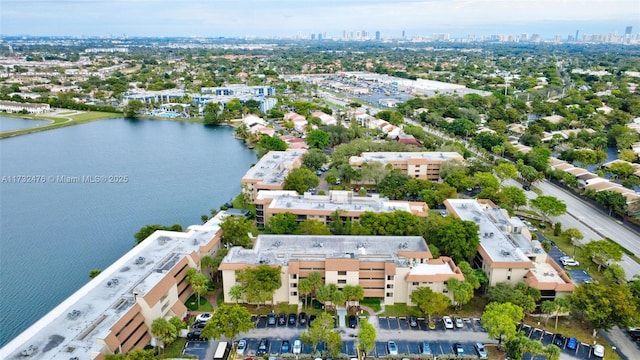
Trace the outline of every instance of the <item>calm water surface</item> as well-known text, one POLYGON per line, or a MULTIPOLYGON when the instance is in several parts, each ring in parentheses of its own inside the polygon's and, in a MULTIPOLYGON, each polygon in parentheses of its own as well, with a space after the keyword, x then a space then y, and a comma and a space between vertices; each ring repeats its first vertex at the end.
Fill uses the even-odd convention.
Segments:
POLYGON ((233 130, 227 127, 206 128, 199 124, 146 120, 127 120, 120 118, 90 123, 0 140, 0 174, 4 180, 0 187, 0 347, 6 343, 86 283, 91 269, 105 268, 135 245, 133 234, 146 224, 181 224, 185 226, 200 223, 200 216, 221 205, 240 192, 240 178, 256 160, 256 155, 232 136, 233 130), (51 180, 61 177, 99 176, 127 176, 127 183, 63 183, 51 180), (46 183, 14 183, 19 175, 47 178, 46 183))
POLYGON ((40 126, 49 124, 52 122, 48 120, 37 120, 16 118, 0 117, 0 132, 15 130, 40 126))

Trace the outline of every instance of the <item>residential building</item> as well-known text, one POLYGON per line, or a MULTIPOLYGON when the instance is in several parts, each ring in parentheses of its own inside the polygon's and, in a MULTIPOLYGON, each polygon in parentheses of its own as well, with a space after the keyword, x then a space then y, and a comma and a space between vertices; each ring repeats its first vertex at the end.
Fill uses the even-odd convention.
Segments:
POLYGON ((316 111, 312 113, 312 117, 316 117, 320 119, 322 124, 327 125, 337 125, 337 120, 332 116, 325 113, 321 111, 316 111))
POLYGON ((50 105, 42 103, 24 103, 12 101, 0 101, 0 111, 4 112, 13 113, 17 113, 25 111, 31 114, 38 114, 50 111, 50 105))
POLYGON ((428 206, 425 202, 392 201, 377 194, 361 197, 351 191, 337 191, 333 190, 327 195, 313 195, 309 192, 299 196, 295 191, 260 191, 255 201, 256 207, 256 222, 258 226, 265 226, 273 215, 281 213, 291 213, 297 216, 299 222, 309 219, 317 220, 326 224, 331 222, 337 210, 342 220, 349 219, 353 221, 358 221, 360 216, 366 212, 382 212, 405 211, 420 216, 428 216, 428 206))
POLYGON ((494 286, 500 282, 506 282, 514 284, 523 281, 532 287, 541 291, 543 300, 551 300, 559 296, 566 296, 574 290, 575 285, 564 271, 543 249, 539 241, 533 240, 527 226, 518 217, 510 217, 506 210, 500 208, 488 200, 464 199, 446 199, 444 204, 450 214, 464 220, 476 223, 479 227, 480 242, 477 253, 474 259, 474 266, 483 270, 488 278, 488 286, 494 286))
POLYGON ((340 289, 347 285, 361 285, 364 289, 364 296, 383 299, 384 304, 406 303, 411 305, 410 296, 411 292, 420 286, 429 286, 433 291, 453 296, 446 287, 446 281, 452 277, 464 281, 463 273, 450 258, 442 257, 434 260, 423 238, 415 236, 322 236, 300 235, 259 235, 252 250, 234 246, 223 260, 219 268, 222 273, 225 302, 234 302, 229 293, 231 288, 237 284, 237 271, 261 265, 280 266, 282 286, 274 293, 273 303, 285 302, 291 304, 298 304, 301 298, 298 288, 299 281, 308 277, 313 271, 321 274, 326 284, 336 284, 340 289))
POLYGON ((352 156, 349 161, 350 165, 355 168, 359 168, 366 163, 379 162, 385 164, 389 164, 395 169, 408 176, 420 179, 438 181, 440 178, 440 169, 443 164, 449 161, 464 161, 464 158, 459 153, 453 152, 366 152, 358 156, 352 156))
POLYGON ((221 231, 218 224, 227 214, 221 213, 204 225, 190 226, 186 232, 156 231, 39 320, 34 318, 34 324, 0 350, 0 359, 20 358, 30 346, 37 349, 29 359, 104 359, 106 354, 124 353, 156 343, 150 331, 153 321, 159 318, 185 317, 187 313, 186 301, 194 293, 186 278, 188 268, 198 268, 202 256, 215 256, 220 248, 221 231))
POLYGON ((262 157, 257 164, 248 170, 241 180, 242 188, 243 193, 248 193, 252 203, 260 190, 280 190, 284 189, 284 182, 289 173, 292 169, 299 168, 302 164, 302 156, 308 152, 304 149, 289 149, 285 151, 271 151, 262 157))

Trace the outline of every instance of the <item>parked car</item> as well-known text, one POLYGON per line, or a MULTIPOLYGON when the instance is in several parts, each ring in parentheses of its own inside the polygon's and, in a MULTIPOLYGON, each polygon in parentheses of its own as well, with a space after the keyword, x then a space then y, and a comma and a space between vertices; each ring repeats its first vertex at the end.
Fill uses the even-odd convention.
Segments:
POLYGON ((316 315, 311 315, 309 316, 308 325, 311 326, 312 322, 316 319, 316 315))
POLYGON ((297 315, 293 313, 290 313, 288 317, 288 324, 294 326, 296 325, 297 319, 297 315))
POLYGON ((350 315, 348 319, 349 321, 349 327, 351 328, 355 328, 357 326, 358 320, 356 316, 354 315, 350 315))
POLYGON ((189 332, 187 335, 187 340, 192 341, 202 341, 207 339, 203 338, 202 338, 200 330, 194 330, 196 331, 189 332))
POLYGON ((298 355, 301 353, 302 349, 302 344, 301 340, 298 339, 294 341, 292 350, 293 354, 298 355))
POLYGON ((480 359, 488 359, 488 354, 483 344, 481 343, 475 343, 474 346, 474 348, 480 359))
POLYGON ((553 340, 553 344, 557 346, 561 349, 563 349, 566 342, 566 337, 561 334, 556 334, 553 340))
POLYGON ((417 318, 415 316, 411 315, 410 317, 409 315, 408 322, 410 327, 417 327, 418 323, 417 322, 417 318))
POLYGON ((241 339, 240 341, 239 339, 237 346, 236 353, 240 355, 243 355, 246 349, 247 342, 243 339, 241 339))
POLYGON ((464 324, 462 318, 456 316, 454 319, 455 321, 455 326, 458 328, 463 328, 464 326, 464 324))
POLYGON ((307 316, 305 312, 301 312, 298 317, 298 321, 300 325, 305 325, 307 322, 307 316))
POLYGON ((446 330, 447 329, 452 329, 454 328, 454 324, 451 318, 452 317, 446 316, 443 317, 443 322, 446 330))
POLYGON ((530 191, 531 189, 529 185, 523 185, 522 188, 526 191, 530 191))
POLYGON ((604 346, 599 344, 595 344, 593 348, 593 355, 597 357, 602 358, 604 357, 604 346))
POLYGON ((278 315, 278 325, 283 326, 281 325, 286 325, 287 320, 286 315, 285 313, 282 313, 278 315))
POLYGON ((454 351, 457 356, 461 356, 465 355, 464 349, 461 343, 455 343, 453 347, 454 349, 454 351))
POLYGON ((269 340, 267 339, 261 339, 258 348, 256 352, 256 355, 261 356, 266 354, 269 350, 269 340))
POLYGON ((576 350, 576 349, 578 345, 578 341, 576 338, 572 337, 570 337, 567 342, 566 344, 566 348, 570 350, 576 350))
POLYGON ((387 346, 389 354, 390 355, 398 355, 398 349, 396 343, 393 341, 388 341, 387 346))
POLYGON ((267 319, 267 325, 271 326, 275 326, 276 324, 276 315, 273 311, 269 313, 267 319))
POLYGON ((566 259, 561 260, 561 263, 565 266, 579 266, 579 262, 574 259, 570 258, 566 259))
POLYGON ((432 351, 428 342, 427 341, 423 341, 422 343, 421 350, 423 355, 432 355, 432 351))
POLYGON ((192 327, 194 329, 202 329, 206 326, 206 322, 204 321, 193 322, 192 327))
POLYGON ((195 321, 196 322, 205 322, 209 320, 211 318, 212 314, 208 313, 204 313, 196 316, 195 321))
POLYGON ((284 340, 282 343, 281 348, 281 354, 285 354, 289 353, 290 349, 290 344, 288 340, 284 340))

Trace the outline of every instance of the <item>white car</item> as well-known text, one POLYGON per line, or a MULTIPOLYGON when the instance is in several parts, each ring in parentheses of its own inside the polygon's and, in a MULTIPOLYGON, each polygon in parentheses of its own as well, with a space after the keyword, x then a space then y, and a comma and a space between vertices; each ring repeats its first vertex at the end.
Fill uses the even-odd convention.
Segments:
POLYGON ((593 348, 593 355, 597 357, 602 358, 604 357, 604 346, 599 344, 595 344, 593 348))
POLYGON ((561 260, 562 264, 565 266, 579 266, 579 262, 571 258, 567 258, 569 259, 565 259, 561 260))
POLYGON ((446 330, 447 329, 454 329, 454 324, 451 318, 452 317, 446 316, 443 317, 443 322, 446 330))
POLYGON ((211 318, 212 314, 208 313, 204 313, 196 316, 195 321, 196 322, 206 322, 211 318))
POLYGON ((298 355, 301 353, 302 348, 302 344, 301 340, 295 340, 293 344, 292 350, 293 354, 298 355))
POLYGON ((246 340, 243 339, 238 341, 236 353, 240 355, 243 355, 246 349, 246 340))
POLYGON ((398 355, 398 349, 396 343, 393 341, 388 341, 387 346, 389 354, 390 355, 398 355))

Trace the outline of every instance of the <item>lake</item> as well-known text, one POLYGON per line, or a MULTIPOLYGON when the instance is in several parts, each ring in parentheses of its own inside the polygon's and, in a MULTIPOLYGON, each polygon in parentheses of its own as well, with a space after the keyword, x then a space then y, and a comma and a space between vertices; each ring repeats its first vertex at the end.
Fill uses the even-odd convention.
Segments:
POLYGON ((208 128, 200 124, 142 119, 136 120, 115 118, 0 140, 0 215, 1 223, 0 246, 0 346, 5 344, 86 283, 92 268, 104 269, 135 245, 133 234, 146 224, 199 224, 201 215, 221 206, 240 192, 240 179, 251 165, 257 161, 255 153, 233 138, 233 129, 229 127, 208 128), (83 182, 83 178, 99 179, 97 182, 83 182), (117 181, 105 184, 102 179, 117 181))
POLYGON ((49 120, 37 120, 17 118, 5 117, 0 116, 0 132, 15 130, 34 127, 50 124, 52 122, 49 120))

